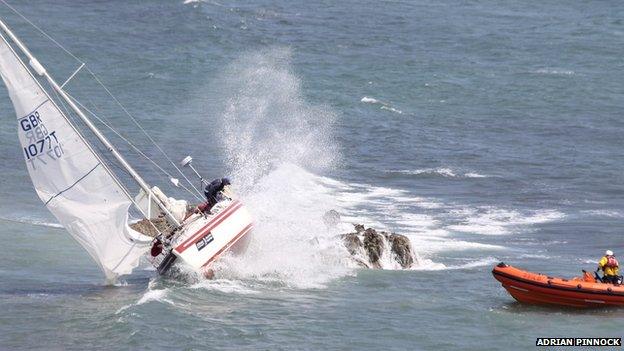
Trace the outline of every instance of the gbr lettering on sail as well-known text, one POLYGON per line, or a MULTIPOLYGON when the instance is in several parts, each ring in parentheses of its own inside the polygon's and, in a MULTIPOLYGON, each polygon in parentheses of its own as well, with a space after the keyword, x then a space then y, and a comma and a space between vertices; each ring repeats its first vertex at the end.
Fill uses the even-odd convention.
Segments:
POLYGON ((24 143, 23 149, 27 163, 35 170, 39 165, 45 165, 51 161, 55 161, 62 157, 64 153, 62 146, 58 139, 55 131, 51 131, 47 129, 42 117, 38 111, 35 111, 30 114, 18 120, 20 132, 25 134, 23 139, 24 143))

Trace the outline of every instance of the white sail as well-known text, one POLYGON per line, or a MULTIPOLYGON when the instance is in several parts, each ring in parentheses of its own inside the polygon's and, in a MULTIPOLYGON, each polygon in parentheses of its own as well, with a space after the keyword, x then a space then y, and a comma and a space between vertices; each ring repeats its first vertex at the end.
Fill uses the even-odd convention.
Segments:
POLYGON ((2 35, 0 35, 0 73, 7 88, 17 115, 19 137, 29 173, 38 195, 48 209, 76 240, 84 247, 106 275, 107 280, 111 281, 121 275, 130 273, 138 264, 139 258, 148 250, 151 239, 129 228, 128 223, 128 209, 131 204, 120 185, 108 172, 105 166, 35 79, 2 35))

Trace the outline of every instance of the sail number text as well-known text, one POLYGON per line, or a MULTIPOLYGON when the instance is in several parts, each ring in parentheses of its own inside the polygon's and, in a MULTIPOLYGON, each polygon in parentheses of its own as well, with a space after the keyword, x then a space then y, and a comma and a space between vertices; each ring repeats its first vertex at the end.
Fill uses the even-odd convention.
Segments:
POLYGON ((39 113, 36 111, 18 121, 21 130, 25 132, 26 140, 23 149, 25 154, 26 160, 30 162, 34 169, 35 166, 34 161, 36 158, 44 164, 48 163, 43 159, 47 155, 50 159, 55 160, 59 158, 63 155, 63 151, 62 146, 56 135, 56 131, 49 131, 44 124, 39 113))

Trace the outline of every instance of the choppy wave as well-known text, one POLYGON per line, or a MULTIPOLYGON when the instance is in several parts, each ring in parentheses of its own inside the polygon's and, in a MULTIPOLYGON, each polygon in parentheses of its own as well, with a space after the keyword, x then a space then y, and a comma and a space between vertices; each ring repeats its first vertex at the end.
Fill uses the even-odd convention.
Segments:
POLYGON ((586 211, 580 211, 583 213, 592 216, 599 217, 618 218, 622 218, 624 217, 624 213, 621 212, 616 210, 588 210, 586 211))
POLYGON ((145 304, 149 302, 155 302, 166 303, 172 305, 176 305, 173 301, 167 298, 168 294, 170 293, 170 289, 166 288, 160 289, 155 289, 155 282, 153 279, 149 284, 147 290, 143 294, 137 301, 137 302, 126 305, 123 306, 116 311, 115 314, 119 314, 133 307, 145 304))
POLYGON ((216 291, 227 294, 231 293, 242 294, 256 294, 260 292, 254 289, 241 281, 224 279, 215 279, 213 280, 203 280, 191 286, 192 289, 202 289, 210 291, 216 291))
POLYGON ((552 257, 551 255, 537 254, 523 254, 518 257, 520 258, 524 258, 541 259, 551 259, 552 257))
POLYGON ((380 109, 385 110, 399 114, 400 114, 404 113, 402 111, 397 109, 393 107, 384 105, 385 106, 381 106, 380 109))
POLYGON ((386 172, 400 174, 421 176, 422 175, 427 175, 440 176, 450 178, 486 178, 490 176, 474 172, 462 172, 454 170, 450 168, 441 167, 439 168, 428 168, 412 170, 390 170, 386 172))
POLYGON ((140 305, 151 301, 160 301, 167 302, 171 304, 173 304, 174 303, 170 300, 166 299, 166 297, 168 293, 168 289, 164 288, 166 289, 155 289, 157 290, 148 289, 141 298, 137 301, 136 305, 140 305))
POLYGON ((557 69, 550 69, 544 68, 533 71, 533 73, 540 74, 549 75, 553 75, 570 76, 575 74, 575 72, 571 70, 557 69))
POLYGON ((440 263, 436 263, 430 260, 425 260, 420 264, 412 268, 414 270, 424 270, 428 271, 447 270, 458 270, 469 269, 486 266, 490 266, 495 263, 500 261, 496 258, 492 257, 486 257, 481 259, 470 261, 460 265, 447 265, 440 263))
POLYGON ((13 222, 33 225, 46 227, 53 228, 63 228, 63 226, 58 223, 54 222, 50 222, 45 220, 28 217, 14 218, 0 217, 0 220, 3 220, 13 222))
MULTIPOLYGON (((506 250, 504 246, 473 241, 457 240, 449 237, 451 231, 445 227, 445 216, 419 212, 419 208, 445 210, 456 205, 445 204, 435 199, 411 196, 407 191, 385 187, 379 187, 356 183, 347 183, 325 177, 319 177, 298 166, 286 164, 281 166, 260 182, 256 190, 261 192, 248 195, 248 202, 257 216, 262 238, 243 259, 229 258, 220 271, 222 277, 244 277, 266 282, 302 287, 318 287, 334 279, 353 273, 350 257, 335 235, 353 230, 351 223, 362 223, 368 226, 397 232, 409 236, 418 255, 425 255, 423 259, 430 255, 442 252, 478 251, 483 252, 506 250), (336 209, 341 213, 343 222, 339 228, 328 230, 321 221, 322 215, 327 209, 336 209), (267 203, 267 197, 276 201, 267 203), (280 246, 276 248, 274 242, 280 242, 280 246), (283 183, 287 177, 291 181, 283 183)), ((396 262, 390 260, 381 262, 383 269, 398 269, 396 262)), ((538 217, 524 222, 539 222, 538 217)), ((469 214, 462 219, 471 220, 469 214)))
POLYGON ((464 174, 464 177, 469 178, 484 178, 488 177, 487 175, 483 175, 478 173, 473 172, 469 172, 464 174))
POLYGON ((581 259, 582 263, 589 264, 593 264, 597 265, 598 264, 598 260, 594 259, 581 259))
POLYGON ((361 99, 361 102, 375 104, 380 104, 382 103, 378 100, 373 98, 367 97, 366 96, 361 99))
POLYGON ((446 227, 450 230, 471 233, 489 235, 501 235, 508 234, 514 229, 520 227, 526 228, 532 225, 537 224, 560 220, 564 218, 565 214, 556 210, 550 209, 531 211, 525 211, 511 210, 485 206, 487 207, 467 208, 458 209, 451 211, 452 214, 461 217, 460 224, 450 225, 446 227))
POLYGON ((381 105, 379 109, 385 110, 399 114, 400 114, 404 113, 402 111, 392 106, 388 103, 369 97, 365 96, 361 98, 360 102, 377 105, 381 105))

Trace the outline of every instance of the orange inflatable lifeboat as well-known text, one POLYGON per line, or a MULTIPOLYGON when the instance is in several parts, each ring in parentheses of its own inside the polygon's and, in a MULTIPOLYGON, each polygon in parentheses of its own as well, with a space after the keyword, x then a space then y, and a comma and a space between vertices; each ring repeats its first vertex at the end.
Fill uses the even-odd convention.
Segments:
POLYGON ((566 279, 547 276, 542 274, 529 272, 507 265, 501 262, 492 271, 494 278, 498 280, 511 296, 520 302, 534 304, 567 306, 578 307, 624 306, 624 285, 615 285, 600 282, 585 271, 584 276, 580 278, 566 279))

